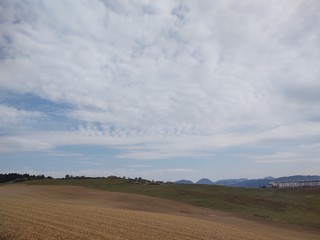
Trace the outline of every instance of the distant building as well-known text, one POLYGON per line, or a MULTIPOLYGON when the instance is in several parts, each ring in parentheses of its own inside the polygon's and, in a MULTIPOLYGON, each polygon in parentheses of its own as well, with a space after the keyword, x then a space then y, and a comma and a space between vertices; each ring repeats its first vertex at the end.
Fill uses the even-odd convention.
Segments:
POLYGON ((303 181, 278 181, 280 182, 274 181, 270 182, 268 185, 269 188, 320 188, 320 180, 305 180, 303 181))

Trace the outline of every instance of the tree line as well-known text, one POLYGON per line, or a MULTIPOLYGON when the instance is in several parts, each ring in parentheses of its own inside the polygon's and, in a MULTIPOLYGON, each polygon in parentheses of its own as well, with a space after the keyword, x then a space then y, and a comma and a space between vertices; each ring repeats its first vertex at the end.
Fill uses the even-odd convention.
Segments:
POLYGON ((53 177, 49 177, 51 176, 46 177, 43 175, 32 175, 25 173, 26 174, 14 173, 8 173, 4 174, 0 174, 0 183, 4 183, 14 181, 18 181, 35 180, 44 179, 49 178, 49 179, 53 177))
MULTIPOLYGON (((58 178, 54 178, 56 179, 62 180, 83 179, 120 179, 125 180, 128 182, 136 184, 154 185, 167 184, 172 184, 172 182, 168 182, 150 180, 144 179, 140 177, 131 178, 123 176, 124 177, 113 176, 103 177, 105 176, 99 177, 93 177, 79 176, 75 176, 68 174, 64 176, 66 177, 58 178)), ((0 183, 15 182, 21 182, 31 180, 32 180, 55 179, 50 176, 46 177, 45 175, 31 175, 26 173, 22 174, 18 173, 9 173, 1 174, 0 172, 0 183)))

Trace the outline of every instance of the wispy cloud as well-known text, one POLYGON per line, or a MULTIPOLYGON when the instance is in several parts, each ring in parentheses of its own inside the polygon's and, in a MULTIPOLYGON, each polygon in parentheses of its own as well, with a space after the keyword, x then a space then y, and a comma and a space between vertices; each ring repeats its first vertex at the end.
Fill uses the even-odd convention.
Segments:
POLYGON ((16 109, 15 107, 11 107, 3 104, 0 104, 0 114, 1 112, 0 124, 11 124, 19 122, 25 122, 29 120, 46 117, 44 116, 46 115, 42 113, 37 111, 28 111, 21 109, 16 109))
MULTIPOLYGON (((304 140, 312 140, 317 137, 320 130, 320 124, 316 123, 299 124, 290 125, 277 127, 268 131, 263 131, 259 133, 227 134, 207 135, 176 135, 154 136, 140 133, 128 135, 124 132, 118 131, 110 133, 109 129, 103 130, 90 125, 86 126, 82 126, 76 131, 62 131, 36 132, 21 136, 1 136, 0 140, 3 144, 1 151, 6 152, 10 151, 14 152, 21 151, 46 151, 54 149, 61 146, 92 145, 111 146, 117 149, 126 150, 122 153, 116 155, 120 158, 143 159, 147 160, 164 159, 187 156, 192 158, 203 158, 213 156, 212 151, 213 150, 238 146, 265 147, 274 147, 281 143, 287 143, 304 140)), ((60 157, 65 154, 58 152, 56 153, 49 153, 60 157)))
POLYGON ((49 156, 60 157, 81 157, 84 155, 80 153, 75 153, 59 152, 49 152, 48 154, 49 156))
POLYGON ((260 163, 293 163, 301 159, 298 158, 300 157, 298 154, 290 152, 281 152, 279 153, 273 154, 264 156, 256 157, 254 161, 260 163))

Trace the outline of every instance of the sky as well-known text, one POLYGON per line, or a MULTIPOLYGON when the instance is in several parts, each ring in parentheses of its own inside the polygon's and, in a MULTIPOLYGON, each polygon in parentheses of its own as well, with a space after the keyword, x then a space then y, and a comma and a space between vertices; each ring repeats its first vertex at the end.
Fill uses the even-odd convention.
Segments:
POLYGON ((60 178, 66 174, 92 176, 107 176, 111 175, 173 181, 181 179, 197 180, 204 177, 213 180, 232 178, 259 178, 267 176, 311 175, 320 174, 320 17, 320 2, 316 0, 303 1, 293 0, 232 1, 226 0, 175 1, 119 0, 59 0, 55 1, 33 0, 0 0, 0 172, 16 172, 48 175, 60 178))

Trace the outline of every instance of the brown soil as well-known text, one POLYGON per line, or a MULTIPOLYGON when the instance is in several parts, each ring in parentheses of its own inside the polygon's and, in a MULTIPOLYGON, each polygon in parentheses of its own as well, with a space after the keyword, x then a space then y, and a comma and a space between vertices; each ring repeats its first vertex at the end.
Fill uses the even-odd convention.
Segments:
POLYGON ((319 239, 320 231, 254 218, 250 218, 228 213, 206 209, 162 199, 130 194, 101 191, 82 187, 66 186, 40 186, 18 185, 5 185, 0 187, 0 239, 113 239, 248 239, 319 239))

